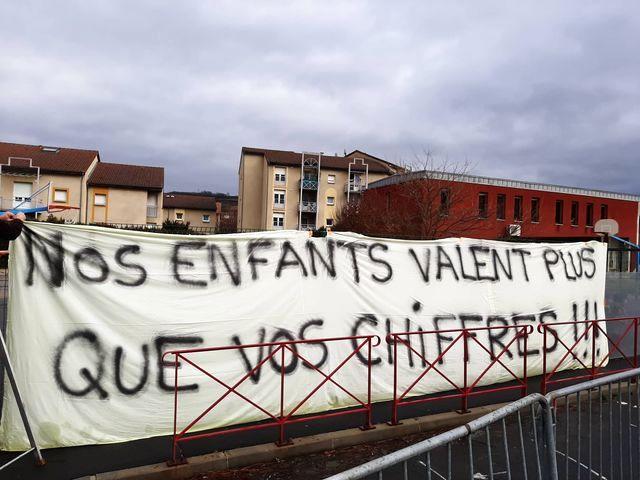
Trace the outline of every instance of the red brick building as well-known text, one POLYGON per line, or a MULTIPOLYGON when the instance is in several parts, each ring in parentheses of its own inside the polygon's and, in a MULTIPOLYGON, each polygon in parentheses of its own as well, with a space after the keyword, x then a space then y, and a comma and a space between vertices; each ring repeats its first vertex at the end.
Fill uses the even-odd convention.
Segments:
POLYGON ((597 190, 469 175, 458 175, 435 172, 414 172, 406 174, 399 174, 371 183, 363 198, 378 210, 380 215, 391 215, 401 209, 408 210, 415 208, 403 193, 410 182, 435 182, 440 193, 436 200, 442 203, 441 208, 454 218, 462 209, 478 216, 463 233, 465 237, 492 239, 504 239, 515 236, 536 241, 556 241, 563 240, 574 241, 600 238, 594 231, 594 225, 599 219, 608 218, 616 220, 620 226, 618 236, 637 244, 639 239, 638 227, 640 196, 597 190), (458 195, 459 202, 447 205, 449 193, 453 188, 463 191, 464 195, 458 195))

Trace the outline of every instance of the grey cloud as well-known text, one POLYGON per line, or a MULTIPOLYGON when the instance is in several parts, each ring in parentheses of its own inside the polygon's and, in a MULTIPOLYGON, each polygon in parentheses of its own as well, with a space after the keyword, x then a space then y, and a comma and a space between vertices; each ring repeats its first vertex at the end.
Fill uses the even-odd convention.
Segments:
POLYGON ((359 148, 394 161, 408 160, 427 147, 451 161, 470 161, 475 173, 640 193, 640 186, 632 173, 638 160, 640 121, 640 67, 635 46, 640 44, 640 24, 633 2, 406 2, 400 3, 353 1, 227 2, 105 1, 13 2, 0 4, 0 136, 2 140, 98 148, 106 161, 165 165, 167 188, 236 191, 238 154, 243 145, 336 152, 359 148))

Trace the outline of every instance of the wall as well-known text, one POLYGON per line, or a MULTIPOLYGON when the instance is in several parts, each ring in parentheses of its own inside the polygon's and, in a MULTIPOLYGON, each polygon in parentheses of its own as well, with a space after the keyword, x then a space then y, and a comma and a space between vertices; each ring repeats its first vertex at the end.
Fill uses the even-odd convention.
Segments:
MULTIPOLYGON (((298 206, 300 202, 300 192, 299 185, 301 177, 301 169, 297 167, 286 167, 271 165, 267 166, 267 183, 265 189, 268 193, 265 195, 267 208, 267 216, 262 228, 272 229, 273 201, 273 193, 275 189, 284 189, 286 198, 285 210, 275 210, 275 212, 285 213, 285 229, 297 229, 299 217, 298 206), (286 183, 284 187, 274 187, 275 172, 277 168, 286 168, 286 183)), ((346 201, 346 194, 344 189, 348 178, 348 172, 343 170, 321 169, 319 181, 318 207, 317 226, 325 226, 327 217, 335 219, 337 214, 346 201), (327 196, 335 196, 335 206, 327 205, 327 196), (328 184, 328 178, 331 174, 336 176, 334 184, 328 184)), ((387 177, 386 174, 369 174, 369 183, 387 177)))
MULTIPOLYGON (((90 186, 88 191, 89 195, 89 201, 88 210, 90 223, 112 223, 135 224, 147 224, 146 212, 147 200, 147 190, 142 190, 124 189, 111 187, 109 188, 90 186), (94 193, 107 193, 107 206, 103 207, 94 205, 94 193)), ((162 215, 160 214, 156 221, 161 223, 162 215)))
MULTIPOLYGON (((53 200, 54 196, 54 188, 60 188, 67 189, 68 193, 68 203, 59 205, 66 206, 78 207, 75 209, 64 210, 59 212, 52 212, 51 215, 74 223, 79 223, 82 217, 80 208, 81 204, 84 200, 83 195, 83 189, 84 177, 76 175, 42 174, 38 183, 35 176, 19 176, 3 174, 1 180, 0 194, 5 204, 10 204, 13 197, 13 186, 15 182, 32 183, 32 193, 51 182, 51 186, 48 199, 45 194, 41 195, 35 200, 44 204, 54 204, 53 200)), ((49 216, 47 212, 39 214, 39 219, 44 220, 49 216)))
POLYGON ((261 155, 249 154, 242 154, 239 172, 239 193, 238 216, 238 228, 253 229, 260 229, 264 228, 264 198, 263 187, 264 179, 263 177, 266 163, 261 155))
MULTIPOLYGON (((40 179, 40 185, 44 185, 49 182, 51 182, 50 192, 48 202, 52 205, 56 205, 53 200, 54 198, 54 189, 59 188, 68 189, 68 206, 77 207, 77 209, 60 211, 51 213, 54 217, 76 223, 81 223, 81 205, 85 200, 83 197, 84 191, 83 187, 84 181, 84 177, 80 176, 56 175, 52 174, 43 174, 40 179)), ((43 220, 47 218, 48 214, 44 213, 39 217, 43 220)))

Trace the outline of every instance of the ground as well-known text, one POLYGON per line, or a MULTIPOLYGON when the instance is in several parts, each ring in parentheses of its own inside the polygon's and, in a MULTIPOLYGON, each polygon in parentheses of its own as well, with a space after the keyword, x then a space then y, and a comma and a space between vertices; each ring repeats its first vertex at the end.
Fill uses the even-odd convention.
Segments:
POLYGON ((236 469, 217 472, 212 472, 196 475, 190 480, 288 480, 296 478, 303 478, 307 480, 319 480, 327 477, 404 447, 434 435, 438 432, 424 433, 409 435, 402 438, 394 438, 366 444, 359 445, 302 456, 253 465, 236 469))

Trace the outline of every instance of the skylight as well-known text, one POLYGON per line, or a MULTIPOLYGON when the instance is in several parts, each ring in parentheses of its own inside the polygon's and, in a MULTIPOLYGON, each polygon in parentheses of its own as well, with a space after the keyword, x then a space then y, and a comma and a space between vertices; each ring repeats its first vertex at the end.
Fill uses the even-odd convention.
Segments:
POLYGON ((42 151, 47 152, 57 153, 60 149, 58 147, 42 146, 41 149, 42 151))

